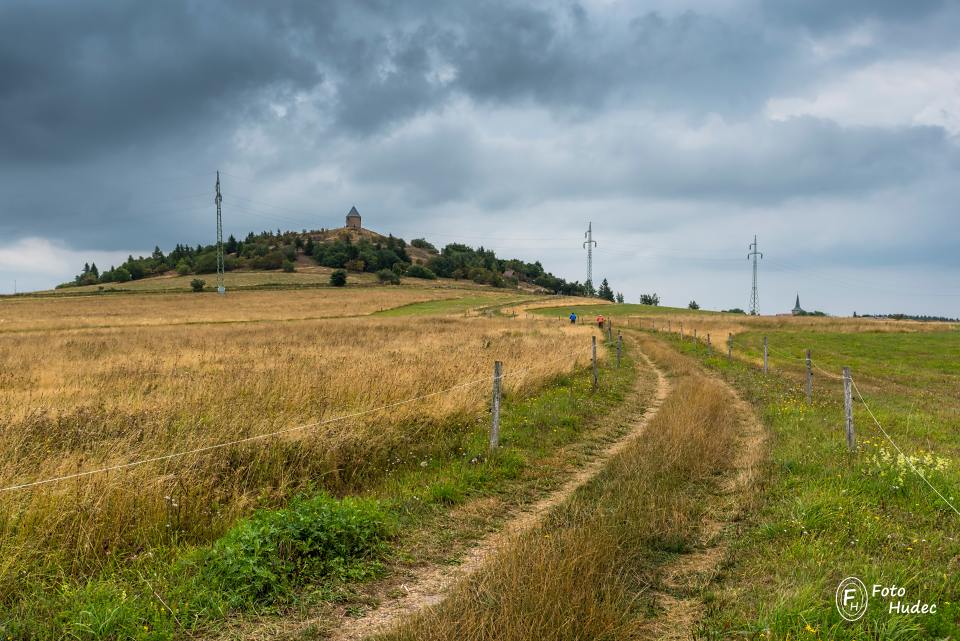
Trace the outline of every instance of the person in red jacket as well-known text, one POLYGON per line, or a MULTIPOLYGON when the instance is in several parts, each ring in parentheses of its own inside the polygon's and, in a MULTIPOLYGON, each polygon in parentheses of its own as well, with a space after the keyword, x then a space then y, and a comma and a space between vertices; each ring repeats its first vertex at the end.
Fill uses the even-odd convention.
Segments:
POLYGON ((597 316, 596 320, 599 328, 602 330, 604 326, 605 320, 604 316, 602 314, 597 316))

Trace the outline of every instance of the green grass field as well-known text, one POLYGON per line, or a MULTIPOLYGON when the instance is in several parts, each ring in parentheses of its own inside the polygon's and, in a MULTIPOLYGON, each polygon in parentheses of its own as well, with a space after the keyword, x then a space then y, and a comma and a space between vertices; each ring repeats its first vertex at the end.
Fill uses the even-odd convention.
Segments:
MULTIPOLYGON (((592 321, 599 313, 609 318, 619 318, 633 316, 663 316, 685 314, 719 315, 723 313, 703 310, 691 310, 687 308, 681 308, 624 303, 620 304, 598 305, 582 304, 571 306, 537 308, 529 311, 539 315, 567 318, 572 310, 584 322, 592 321)), ((731 317, 741 317, 741 314, 730 314, 731 317)))
POLYGON ((420 302, 387 309, 373 314, 380 316, 413 316, 443 314, 461 314, 473 310, 487 308, 492 308, 519 303, 532 299, 532 297, 518 297, 516 292, 491 293, 483 295, 474 295, 451 299, 420 302))
POLYGON ((948 639, 960 635, 960 609, 954 601, 960 593, 960 516, 911 469, 911 464, 955 506, 960 506, 960 360, 960 342, 955 331, 920 333, 822 333, 806 332, 769 332, 772 373, 765 377, 757 366, 763 335, 750 333, 736 337, 737 352, 746 358, 729 363, 724 355, 706 357, 704 346, 668 338, 684 352, 697 354, 732 383, 755 405, 774 437, 759 511, 751 516, 734 542, 726 570, 704 597, 710 608, 700 630, 703 639, 948 639), (874 584, 903 586, 906 595, 894 601, 937 603, 937 614, 891 615, 887 598, 874 596, 863 619, 852 624, 840 618, 833 600, 840 580, 857 575, 871 591, 874 584), (806 404, 804 386, 805 366, 799 357, 810 347, 815 365, 832 374, 848 364, 867 404, 904 457, 876 425, 854 392, 857 451, 849 454, 844 441, 842 382, 815 370, 814 404, 806 404))

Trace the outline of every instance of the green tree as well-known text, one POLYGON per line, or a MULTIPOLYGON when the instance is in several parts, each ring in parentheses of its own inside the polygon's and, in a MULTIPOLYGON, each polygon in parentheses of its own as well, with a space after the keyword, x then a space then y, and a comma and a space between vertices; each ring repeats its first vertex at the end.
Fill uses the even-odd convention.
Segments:
POLYGON ((597 295, 599 298, 614 302, 615 300, 614 294, 606 278, 604 278, 601 283, 600 287, 597 291, 597 295))
POLYGON ((330 284, 337 287, 344 287, 347 283, 347 274, 346 270, 342 269, 336 269, 331 273, 330 280, 330 284))
POLYGON ((184 259, 178 263, 176 267, 176 271, 178 275, 183 276, 188 275, 192 270, 191 265, 184 259))
POLYGON ((622 292, 618 292, 616 295, 616 302, 619 304, 623 304, 625 300, 624 296, 622 292))
POLYGON ((192 280, 190 284, 193 292, 201 292, 206 284, 204 280, 196 278, 192 280))
POLYGON ((644 305, 658 306, 660 301, 658 294, 655 293, 651 294, 642 294, 640 298, 640 303, 644 305))
POLYGON ((379 282, 383 284, 388 284, 399 285, 401 281, 400 275, 394 272, 392 269, 385 268, 376 272, 379 282))
POLYGON ((688 305, 688 308, 692 310, 699 310, 700 308, 699 304, 694 300, 691 300, 688 305))
POLYGON ((417 248, 423 249, 432 253, 437 253, 436 247, 424 239, 421 238, 410 240, 410 245, 417 248))
POLYGON ((430 269, 418 264, 416 264, 411 266, 406 270, 405 275, 409 277, 433 280, 437 278, 437 275, 430 269))

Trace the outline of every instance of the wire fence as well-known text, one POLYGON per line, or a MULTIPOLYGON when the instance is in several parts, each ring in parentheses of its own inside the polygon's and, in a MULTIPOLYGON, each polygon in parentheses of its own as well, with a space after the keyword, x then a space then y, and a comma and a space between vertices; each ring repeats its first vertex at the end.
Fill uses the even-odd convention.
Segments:
MULTIPOLYGON (((255 442, 300 432, 385 411, 481 384, 490 382, 490 378, 483 377, 454 385, 428 393, 323 420, 302 424, 268 433, 258 434, 190 449, 184 450, 57 476, 0 487, 0 494, 102 474, 214 451, 246 443, 255 442)), ((591 348, 584 347, 570 351, 528 367, 507 372, 499 375, 499 379, 515 377, 561 360, 573 358, 576 365, 581 354, 591 348)))
MULTIPOLYGON (((801 361, 831 380, 840 381, 848 380, 853 391, 883 437, 907 464, 913 473, 917 476, 954 512, 960 517, 960 509, 929 481, 926 475, 916 468, 911 457, 905 454, 878 419, 861 392, 855 381, 849 373, 849 369, 845 368, 849 378, 833 373, 821 367, 810 357, 805 354, 801 356, 770 346, 765 336, 763 345, 758 347, 735 341, 731 332, 727 338, 730 349, 728 356, 733 357, 733 347, 740 347, 741 353, 762 358, 766 368, 769 352, 789 361, 801 361)), ((652 321, 649 330, 653 332, 664 330, 672 334, 677 334, 669 323, 658 330, 656 324, 652 321)), ((839 362, 843 362, 848 356, 827 350, 820 349, 819 353, 825 353, 833 357, 839 362)), ((692 340, 698 343, 704 343, 704 337, 694 334, 685 336, 680 335, 681 340, 692 340)), ((847 428, 852 431, 852 418, 847 428)), ((644 329, 641 321, 640 330, 644 329)), ((710 335, 706 333, 707 341, 710 335)))

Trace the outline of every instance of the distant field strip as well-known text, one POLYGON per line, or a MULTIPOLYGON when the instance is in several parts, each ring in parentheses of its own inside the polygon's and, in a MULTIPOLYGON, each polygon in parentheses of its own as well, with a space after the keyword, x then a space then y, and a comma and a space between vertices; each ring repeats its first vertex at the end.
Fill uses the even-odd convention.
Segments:
POLYGON ((224 298, 211 293, 134 295, 98 297, 30 298, 7 299, 0 301, 0 333, 113 328, 128 326, 160 326, 312 320, 361 316, 416 303, 462 305, 463 309, 516 299, 516 293, 493 293, 481 295, 450 289, 431 290, 415 288, 376 288, 315 290, 292 292, 288 295, 272 292, 229 292, 224 298), (466 296, 469 302, 457 303, 466 296))

